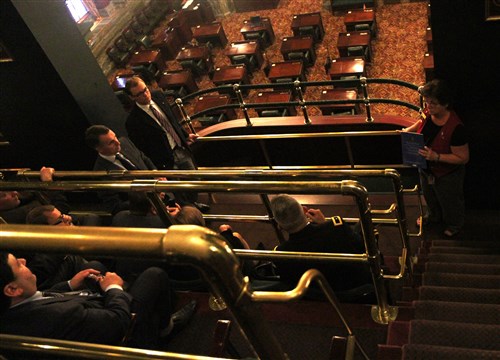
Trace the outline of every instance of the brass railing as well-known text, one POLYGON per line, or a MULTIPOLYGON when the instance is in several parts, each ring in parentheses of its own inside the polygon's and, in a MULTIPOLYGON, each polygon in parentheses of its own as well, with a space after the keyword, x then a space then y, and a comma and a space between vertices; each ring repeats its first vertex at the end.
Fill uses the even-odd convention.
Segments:
MULTIPOLYGON (((0 249, 9 251, 21 249, 31 251, 58 253, 70 253, 86 255, 104 255, 158 259, 166 259, 173 264, 188 264, 197 267, 209 283, 214 294, 222 299, 233 314, 255 354, 264 359, 288 359, 263 317, 257 302, 279 302, 288 301, 302 297, 313 280, 317 281, 342 322, 349 335, 349 342, 357 346, 367 360, 366 354, 354 337, 352 330, 341 313, 334 293, 327 281, 317 270, 310 270, 303 275, 295 289, 285 293, 258 291, 252 291, 249 286, 249 281, 240 271, 239 262, 221 236, 208 229, 192 225, 175 225, 167 229, 144 229, 81 227, 51 227, 36 225, 1 225, 0 230, 0 249)), ((147 354, 152 358, 169 359, 181 359, 178 354, 159 353, 139 350, 63 341, 18 337, 0 336, 0 348, 38 351, 64 355, 70 352, 76 357, 98 358, 99 353, 104 357, 119 356, 123 353, 123 358, 131 358, 135 354, 140 357, 147 354)), ((384 323, 395 317, 395 310, 382 301, 376 311, 384 323)), ((376 294, 379 300, 385 291, 381 282, 376 287, 382 286, 376 294)), ((354 351, 354 345, 349 348, 348 358, 352 358, 354 351)), ((344 184, 356 193, 355 184, 344 184)), ((375 257, 367 257, 366 261, 372 259, 379 260, 375 257)), ((196 360, 204 357, 188 357, 196 360)))
MULTIPOLYGON (((386 323, 394 315, 394 309, 390 307, 388 303, 383 271, 381 267, 379 250, 374 235, 371 210, 366 189, 356 181, 347 180, 341 181, 299 181, 295 182, 273 181, 195 181, 185 182, 177 181, 138 180, 134 181, 104 182, 88 182, 84 181, 72 182, 40 182, 36 183, 16 182, 0 182, 0 190, 39 190, 74 191, 80 190, 101 191, 113 190, 118 191, 142 191, 156 193, 167 191, 186 191, 197 192, 204 191, 245 193, 274 193, 307 194, 340 194, 354 197, 360 216, 360 223, 365 245, 366 253, 361 255, 357 254, 321 254, 321 258, 330 257, 334 260, 340 256, 343 261, 362 261, 369 265, 371 272, 378 304, 374 313, 374 320, 381 323, 386 323)), ((314 260, 314 255, 309 254, 307 259, 314 260)), ((298 258, 302 253, 297 253, 298 258)))
MULTIPOLYGON (((374 224, 394 225, 398 227, 402 248, 401 258, 403 259, 399 273, 395 275, 383 275, 389 279, 399 279, 403 277, 407 268, 411 275, 412 269, 409 256, 409 236, 421 236, 421 232, 417 234, 411 233, 408 230, 404 198, 403 193, 420 195, 417 187, 410 189, 404 189, 398 172, 392 168, 383 170, 253 170, 248 171, 236 170, 223 170, 215 171, 203 170, 185 171, 173 170, 151 171, 99 171, 95 172, 87 171, 56 171, 53 175, 55 179, 139 179, 160 177, 193 180, 201 179, 208 180, 218 179, 233 180, 251 180, 260 181, 279 180, 284 181, 315 180, 339 178, 357 180, 364 178, 385 178, 391 180, 395 202, 384 210, 371 210, 372 214, 383 215, 395 214, 395 218, 371 218, 374 224)), ((283 239, 282 234, 273 218, 272 212, 269 206, 269 200, 266 194, 259 194, 268 212, 268 216, 244 215, 231 215, 205 214, 204 219, 209 220, 225 220, 241 222, 267 222, 272 224, 281 243, 283 239)), ((35 179, 39 177, 39 171, 22 170, 17 173, 19 178, 35 179)), ((153 201, 159 215, 165 213, 165 208, 159 201, 153 201)), ((237 252, 238 256, 248 257, 253 256, 252 252, 237 252)), ((359 218, 347 218, 343 219, 352 223, 359 221, 359 218)), ((420 216, 423 210, 419 196, 420 216)), ((166 227, 172 223, 172 219, 168 220, 166 227)), ((161 218, 169 218, 168 212, 161 218)), ((263 256, 259 251, 257 257, 263 256)))
POLYGON ((423 100, 417 85, 399 80, 384 78, 372 78, 360 77, 359 79, 347 80, 303 81, 298 80, 287 83, 252 84, 244 85, 235 84, 233 85, 224 85, 207 89, 203 89, 181 98, 175 100, 184 121, 192 132, 196 132, 191 123, 191 119, 207 114, 213 111, 219 111, 227 109, 241 109, 245 118, 247 126, 253 125, 248 113, 248 109, 253 108, 275 108, 291 106, 300 107, 304 118, 304 125, 310 125, 312 122, 308 113, 307 107, 311 105, 346 104, 360 104, 364 106, 367 122, 373 122, 374 120, 371 114, 371 104, 384 103, 402 106, 417 111, 421 111, 423 104, 423 100), (346 84, 356 88, 361 89, 360 99, 338 100, 306 100, 303 94, 303 90, 307 87, 328 86, 341 86, 346 84), (202 95, 213 92, 222 93, 232 93, 232 97, 238 99, 238 103, 225 105, 207 109, 195 114, 189 115, 185 109, 183 103, 202 95), (370 97, 368 84, 390 84, 408 88, 415 91, 415 94, 418 98, 420 107, 402 100, 370 97), (247 103, 240 92, 244 91, 253 90, 255 89, 290 90, 298 96, 298 101, 263 103, 247 103))

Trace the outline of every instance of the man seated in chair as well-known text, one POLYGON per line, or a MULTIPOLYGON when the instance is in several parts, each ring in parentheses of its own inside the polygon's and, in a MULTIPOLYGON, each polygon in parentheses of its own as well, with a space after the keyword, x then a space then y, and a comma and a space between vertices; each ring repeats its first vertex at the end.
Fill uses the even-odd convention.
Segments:
POLYGON ((112 272, 100 272, 94 269, 85 269, 78 273, 67 283, 57 287, 58 290, 76 290, 76 293, 43 293, 37 290, 36 277, 26 265, 26 260, 2 251, 0 255, 0 333, 26 336, 30 336, 115 345, 119 345, 131 326, 131 313, 136 314, 130 338, 126 345, 149 349, 158 349, 161 344, 161 338, 166 337, 181 326, 185 325, 194 312, 197 303, 193 301, 172 315, 171 293, 167 274, 159 268, 148 268, 129 288, 128 292, 123 291, 124 283, 120 276, 112 272), (86 281, 94 281, 99 287, 99 293, 84 291, 86 281))
MULTIPOLYGON (((288 195, 283 194, 275 197, 271 200, 271 206, 274 217, 279 226, 288 233, 289 239, 275 249, 281 251, 313 252, 359 254, 366 252, 363 242, 343 220, 340 216, 335 216, 327 220, 319 209, 308 209, 304 207, 296 200, 288 195)), ((276 261, 277 270, 281 280, 294 287, 304 272, 314 267, 324 274, 338 297, 340 293, 372 283, 369 268, 363 264, 358 264, 346 262, 332 262, 331 264, 282 261, 276 261)))

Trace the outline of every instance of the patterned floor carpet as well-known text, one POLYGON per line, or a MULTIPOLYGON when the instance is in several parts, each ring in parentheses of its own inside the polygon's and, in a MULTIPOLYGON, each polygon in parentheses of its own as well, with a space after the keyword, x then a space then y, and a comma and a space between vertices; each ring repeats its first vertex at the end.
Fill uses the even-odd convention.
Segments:
MULTIPOLYGON (((420 85, 424 83, 423 56, 426 51, 425 32, 427 26, 427 2, 412 3, 383 5, 376 8, 376 19, 378 26, 378 34, 376 39, 372 40, 373 54, 372 64, 367 69, 368 77, 375 78, 389 78, 401 80, 420 85)), ((320 11, 326 33, 324 40, 316 48, 317 57, 316 64, 307 70, 307 77, 309 81, 329 80, 325 72, 324 65, 328 54, 333 58, 338 57, 338 51, 336 45, 339 32, 344 32, 345 28, 342 14, 333 15, 329 10, 323 7, 323 0, 281 0, 277 9, 259 11, 257 15, 270 17, 276 36, 276 42, 266 50, 266 56, 269 61, 284 61, 280 52, 281 39, 286 36, 292 36, 291 23, 294 14, 320 11)), ((418 99, 412 91, 391 85, 369 85, 370 98, 388 98, 404 100, 418 104, 418 99)), ((244 13, 233 13, 228 17, 216 19, 222 23, 229 42, 243 40, 240 31, 243 21, 256 14, 248 12, 244 13)), ((391 105, 379 104, 372 107, 373 113, 379 113, 415 116, 415 112, 404 108, 391 105)), ((229 60, 224 54, 225 49, 216 48, 212 50, 215 66, 222 66, 230 64, 229 60)), ((319 95, 323 87, 307 88, 305 95, 306 100, 319 99, 319 95)), ((261 69, 254 73, 251 83, 270 83, 261 69)), ((203 89, 215 86, 207 76, 203 76, 198 82, 199 87, 203 89)), ((168 70, 175 70, 180 69, 180 65, 175 61, 168 61, 167 66, 168 70)), ((309 107, 310 115, 321 115, 318 107, 309 107)), ((252 91, 247 98, 250 103, 257 91, 252 91)), ((256 115, 251 111, 251 116, 256 115)))

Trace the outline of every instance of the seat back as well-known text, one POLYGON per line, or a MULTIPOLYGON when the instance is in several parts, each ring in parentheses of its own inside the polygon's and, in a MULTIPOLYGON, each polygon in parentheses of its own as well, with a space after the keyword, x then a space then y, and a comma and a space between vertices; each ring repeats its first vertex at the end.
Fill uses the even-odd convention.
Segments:
POLYGON ((320 39, 320 32, 318 27, 310 26, 301 26, 303 27, 299 27, 298 31, 300 36, 308 36, 312 37, 315 43, 319 41, 320 39))
POLYGON ((226 114, 222 113, 218 115, 207 116, 203 116, 198 118, 196 118, 202 126, 211 126, 222 122, 227 121, 226 114))
POLYGON ((357 31, 370 31, 371 29, 369 24, 367 23, 360 23, 362 24, 357 24, 354 26, 354 30, 357 31))
POLYGON ((259 116, 264 117, 283 117, 288 115, 288 112, 286 108, 284 109, 276 109, 262 110, 259 114, 259 116))

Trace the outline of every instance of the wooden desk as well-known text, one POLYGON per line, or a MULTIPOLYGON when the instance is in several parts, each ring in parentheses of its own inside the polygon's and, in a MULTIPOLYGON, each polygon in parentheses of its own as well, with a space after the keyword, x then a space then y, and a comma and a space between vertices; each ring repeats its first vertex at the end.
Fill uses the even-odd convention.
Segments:
MULTIPOLYGON (((292 95, 290 91, 269 91, 265 92, 260 92, 254 100, 254 103, 259 103, 259 104, 263 103, 282 102, 288 102, 292 101, 292 95)), ((289 116, 296 116, 297 114, 296 108, 293 106, 288 106, 281 108, 256 108, 257 113, 261 116, 261 112, 267 110, 273 110, 277 109, 282 110, 286 108, 289 116)))
POLYGON ((176 56, 180 49, 181 49, 182 45, 177 36, 175 29, 171 28, 164 28, 157 32, 154 36, 151 47, 159 49, 162 55, 164 61, 171 60, 175 59, 176 56))
POLYGON ((423 63, 426 81, 427 82, 433 79, 434 77, 434 61, 433 54, 426 53, 424 56, 423 63))
MULTIPOLYGON (((358 94, 356 89, 330 89, 326 90, 323 90, 320 96, 320 100, 353 100, 358 98, 358 94)), ((335 104, 323 105, 319 106, 320 110, 321 110, 323 115, 332 115, 332 113, 344 111, 349 111, 354 110, 355 114, 359 113, 359 106, 354 103, 350 104, 335 104)))
POLYGON ((191 60, 196 61, 203 60, 208 73, 213 67, 213 63, 210 54, 210 49, 206 46, 196 46, 194 47, 186 47, 181 49, 176 58, 177 61, 191 60))
POLYGON ((168 27, 173 28, 181 44, 184 44, 188 42, 192 39, 192 33, 190 25, 187 19, 187 15, 184 12, 180 11, 173 14, 167 16, 167 23, 168 27))
POLYGON ((357 46, 361 46, 364 48, 368 48, 368 54, 367 61, 371 61, 371 36, 370 32, 364 31, 352 31, 354 32, 343 33, 339 33, 337 45, 338 50, 341 57, 348 57, 347 49, 348 47, 357 46))
POLYGON ((429 26, 426 30, 425 39, 427 44, 428 52, 429 53, 433 53, 433 41, 432 30, 429 26))
POLYGON ((222 25, 219 21, 211 24, 198 25, 192 29, 193 34, 193 38, 195 38, 199 43, 203 43, 210 42, 215 46, 219 46, 224 48, 227 43, 227 38, 222 25))
POLYGON ((243 26, 240 31, 246 41, 247 40, 246 33, 258 32, 259 34, 266 31, 269 41, 269 45, 273 44, 275 40, 275 36, 271 21, 268 17, 261 17, 261 24, 253 24, 248 20, 243 21, 243 26))
POLYGON ((182 70, 180 71, 176 71, 164 72, 161 76, 158 82, 159 87, 164 90, 169 89, 177 89, 181 87, 185 87, 189 94, 198 91, 199 89, 190 70, 182 70))
POLYGON ((301 81, 307 81, 304 72, 304 67, 302 61, 286 61, 284 62, 280 62, 272 63, 270 71, 268 77, 271 82, 276 82, 277 79, 290 78, 294 80, 298 79, 301 81))
POLYGON ((132 67, 135 66, 140 66, 142 65, 147 66, 154 63, 159 71, 164 71, 165 67, 161 53, 159 50, 141 50, 132 54, 131 58, 128 64, 132 67))
POLYGON ((308 26, 312 26, 314 28, 318 28, 319 34, 320 35, 319 40, 323 40, 325 32, 320 12, 314 12, 316 13, 298 14, 294 15, 293 18, 291 27, 293 32, 294 36, 300 36, 299 28, 308 26))
MULTIPOLYGON (((242 65, 229 65, 224 67, 216 68, 212 81, 217 86, 232 84, 250 84, 247 71, 246 66, 242 65)), ((249 92, 247 90, 241 92, 245 95, 249 92)), ((233 94, 232 90, 229 91, 229 93, 233 94)))
POLYGON ((261 10, 268 9, 273 9, 277 7, 279 3, 279 0, 233 0, 233 2, 236 12, 245 12, 261 10))
MULTIPOLYGON (((194 107, 194 114, 210 108, 227 105, 231 103, 232 101, 231 97, 225 93, 220 95, 207 95, 199 96, 194 107)), ((233 120, 237 118, 236 113, 234 108, 229 109, 221 110, 216 110, 208 112, 207 115, 211 116, 220 114, 221 113, 225 113, 228 120, 233 120)))
POLYGON ((375 11, 372 9, 357 9, 353 10, 349 10, 344 17, 344 22, 347 31, 355 31, 355 25, 360 24, 369 24, 371 28, 375 21, 375 11))
POLYGON ((231 59, 231 57, 237 55, 241 55, 254 56, 257 64, 256 68, 260 69, 264 61, 263 56, 259 43, 255 41, 241 41, 239 42, 231 42, 229 49, 224 53, 231 59))
POLYGON ((338 58, 331 61, 329 72, 330 78, 333 80, 337 80, 344 76, 365 76, 365 61, 361 58, 351 57, 346 58, 338 58))
POLYGON ((314 45, 314 41, 312 37, 285 37, 282 41, 280 50, 283 56, 284 60, 289 60, 288 54, 292 52, 299 52, 306 53, 308 50, 310 54, 309 61, 304 65, 309 66, 313 66, 316 60, 316 55, 314 45))
POLYGON ((182 6, 181 11, 184 12, 187 18, 188 22, 191 27, 198 25, 215 21, 215 17, 213 13, 212 9, 210 5, 207 1, 199 2, 201 1, 193 1, 186 7, 187 0, 182 0, 182 6))

